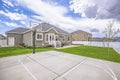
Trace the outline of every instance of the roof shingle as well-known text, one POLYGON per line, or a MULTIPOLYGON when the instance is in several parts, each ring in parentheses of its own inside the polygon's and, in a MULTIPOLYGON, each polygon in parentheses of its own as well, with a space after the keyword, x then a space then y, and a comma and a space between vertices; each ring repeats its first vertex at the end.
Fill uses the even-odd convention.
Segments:
MULTIPOLYGON (((33 28, 34 29, 39 28, 37 29, 41 28, 43 32, 45 32, 51 28, 55 28, 55 30, 59 33, 65 34, 69 34, 69 33, 59 28, 52 25, 48 23, 42 23, 33 28)), ((16 33, 21 34, 31 29, 26 28, 22 28, 20 27, 6 32, 7 33, 16 33)))
POLYGON ((26 28, 18 27, 20 28, 13 29, 6 32, 7 33, 16 33, 21 34, 31 29, 26 28))
POLYGON ((69 33, 59 28, 47 23, 41 23, 40 26, 42 27, 42 31, 46 31, 51 28, 53 28, 51 27, 55 28, 58 33, 69 34, 69 33))
POLYGON ((79 30, 72 32, 72 34, 77 33, 81 33, 81 32, 89 34, 92 34, 90 33, 85 31, 79 30))

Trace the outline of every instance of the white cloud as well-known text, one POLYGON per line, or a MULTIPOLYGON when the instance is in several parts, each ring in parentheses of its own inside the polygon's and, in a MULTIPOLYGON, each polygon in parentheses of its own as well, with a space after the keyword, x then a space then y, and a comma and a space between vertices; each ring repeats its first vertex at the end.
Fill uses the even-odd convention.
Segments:
POLYGON ((1 10, 0 11, 0 15, 3 15, 9 18, 10 20, 11 22, 4 22, 4 21, 0 23, 2 23, 6 25, 6 26, 13 27, 28 27, 29 25, 29 19, 31 18, 27 17, 27 15, 14 12, 8 12, 10 11, 5 12, 1 10), (13 22, 14 21, 17 21, 15 22, 13 24, 13 22), (21 25, 19 24, 18 23, 21 23, 21 25), (11 20, 13 20, 13 21, 12 22, 11 20), (18 22, 18 21, 19 21, 20 22, 18 22))
POLYGON ((24 21, 20 21, 20 23, 25 25, 26 23, 24 21))
POLYGON ((3 0, 3 2, 9 6, 14 7, 14 5, 8 0, 3 0))
MULTIPOLYGON (((13 22, 7 22, 0 20, 0 25, 8 26, 9 27, 21 27, 21 25, 19 25, 13 22)), ((3 26, 1 26, 1 27, 2 27, 3 26)))
POLYGON ((4 24, 10 27, 19 27, 21 26, 15 23, 9 22, 4 22, 4 24))
POLYGON ((19 0, 18 3, 20 3, 22 7, 24 4, 24 7, 26 7, 30 9, 36 13, 42 16, 33 16, 34 18, 42 20, 44 22, 48 22, 55 25, 60 25, 58 26, 67 28, 74 27, 70 24, 77 23, 75 20, 69 17, 65 17, 64 14, 67 13, 67 9, 64 7, 63 6, 51 5, 47 3, 43 2, 40 0, 33 1, 33 0, 28 1, 26 0, 21 0, 23 1, 19 0), (37 7, 34 7, 35 6, 37 7), (60 26, 61 25, 63 26, 60 26))
POLYGON ((90 18, 105 19, 109 19, 114 18, 112 19, 120 20, 120 11, 119 13, 120 9, 120 0, 89 0, 91 1, 87 0, 72 0, 70 1, 71 7, 70 5, 71 10, 72 10, 76 13, 80 13, 81 15, 81 12, 83 16, 84 15, 86 17, 90 18))
MULTIPOLYGON (((96 11, 93 10, 97 8, 93 6, 95 5, 92 1, 95 1, 93 0, 90 1, 88 0, 86 1, 89 1, 89 6, 88 4, 89 8, 90 6, 89 10, 93 12, 91 13, 86 15, 84 12, 84 10, 79 10, 80 7, 78 7, 80 6, 75 4, 79 4, 81 3, 76 3, 75 1, 75 3, 73 7, 74 8, 76 8, 73 10, 77 10, 74 12, 78 13, 82 13, 83 18, 84 17, 89 16, 90 18, 74 19, 70 17, 65 16, 66 13, 68 12, 66 8, 62 6, 52 5, 44 2, 40 0, 35 0, 37 1, 31 0, 18 0, 18 4, 21 4, 21 6, 25 7, 31 10, 41 16, 31 16, 35 19, 41 20, 41 21, 50 23, 59 27, 60 28, 70 32, 80 29, 90 32, 91 29, 94 28, 99 29, 100 31, 99 33, 95 33, 95 37, 97 35, 101 36, 98 34, 102 34, 102 32, 106 26, 106 25, 108 21, 108 19, 103 19, 105 20, 98 19, 96 20, 92 17, 96 17, 95 16, 91 14, 96 14, 96 11)), ((87 8, 86 5, 87 3, 83 0, 82 0, 84 4, 82 7, 87 8)), ((114 23, 118 26, 114 26, 116 27, 120 26, 120 24, 118 23, 114 23)), ((90 11, 86 10, 86 14, 87 13, 90 11)), ((76 1, 77 1, 78 0, 74 0, 76 1)), ((106 13, 105 11, 104 13, 106 13)))
POLYGON ((12 20, 23 20, 27 18, 27 16, 23 14, 16 13, 8 12, 0 11, 0 14, 2 14, 8 17, 12 20))
POLYGON ((34 15, 31 17, 38 20, 42 20, 42 18, 43 17, 34 15))
POLYGON ((36 12, 37 13, 42 15, 42 16, 50 14, 48 15, 50 15, 57 14, 55 15, 63 14, 67 11, 65 7, 60 6, 50 5, 40 0, 32 1, 34 0, 28 0, 30 1, 26 0, 18 0, 18 2, 22 5, 23 5, 28 8, 36 12))

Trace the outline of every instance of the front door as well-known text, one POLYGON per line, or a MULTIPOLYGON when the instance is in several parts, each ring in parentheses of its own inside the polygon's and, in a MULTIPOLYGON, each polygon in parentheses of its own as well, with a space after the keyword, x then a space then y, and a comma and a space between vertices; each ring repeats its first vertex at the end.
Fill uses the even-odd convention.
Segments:
POLYGON ((49 32, 48 39, 49 44, 53 44, 55 40, 55 34, 54 33, 50 33, 49 32))

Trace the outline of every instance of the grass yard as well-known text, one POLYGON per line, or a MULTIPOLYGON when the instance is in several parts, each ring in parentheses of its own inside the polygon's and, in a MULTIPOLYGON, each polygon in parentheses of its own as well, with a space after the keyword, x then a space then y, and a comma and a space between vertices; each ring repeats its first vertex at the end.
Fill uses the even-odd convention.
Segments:
MULTIPOLYGON (((17 47, 4 47, 0 48, 0 57, 4 57, 18 55, 25 54, 32 53, 32 49, 31 48, 17 47)), ((52 48, 36 48, 36 52, 48 51, 54 49, 52 48)))
MULTIPOLYGON (((36 52, 40 52, 44 51, 55 50, 63 52, 65 52, 78 55, 90 57, 95 58, 106 60, 120 63, 120 54, 119 54, 116 52, 111 48, 110 49, 110 55, 109 53, 110 57, 108 57, 108 55, 107 50, 109 49, 101 47, 87 46, 78 46, 76 47, 67 48, 61 49, 47 48, 36 48, 36 52)), ((32 49, 31 48, 17 47, 2 47, 4 48, 0 48, 0 57, 14 56, 17 55, 25 54, 32 53, 32 49)))
POLYGON ((74 47, 62 49, 56 50, 59 51, 65 52, 78 55, 90 57, 95 58, 106 60, 120 63, 120 54, 119 54, 116 52, 111 48, 110 49, 110 57, 108 57, 108 55, 107 50, 109 49, 101 47, 87 46, 77 46, 79 47, 74 47))

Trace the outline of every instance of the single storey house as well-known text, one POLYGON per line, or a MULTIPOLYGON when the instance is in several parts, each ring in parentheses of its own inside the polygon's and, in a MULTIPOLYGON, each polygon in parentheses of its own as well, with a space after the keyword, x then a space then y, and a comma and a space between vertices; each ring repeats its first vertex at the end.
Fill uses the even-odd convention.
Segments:
MULTIPOLYGON (((71 34, 59 28, 47 23, 42 23, 37 26, 33 27, 34 30, 36 30, 35 45, 38 47, 52 45, 56 45, 57 43, 61 44, 68 45, 72 43, 72 38, 71 34)), ((33 31, 31 29, 25 28, 23 28, 19 27, 21 28, 17 28, 6 32, 7 37, 8 41, 8 45, 10 46, 14 46, 23 44, 27 46, 32 46, 33 44, 33 31)))
POLYGON ((73 32, 72 33, 72 40, 75 41, 88 41, 92 39, 92 34, 91 33, 80 30, 78 30, 73 32))

